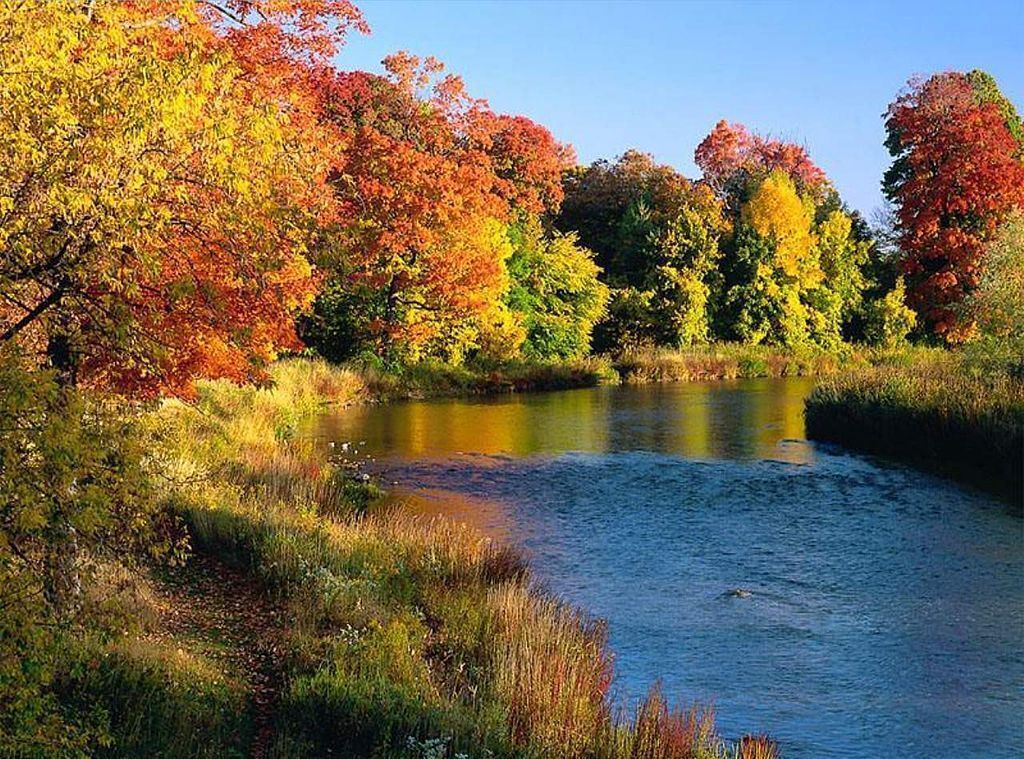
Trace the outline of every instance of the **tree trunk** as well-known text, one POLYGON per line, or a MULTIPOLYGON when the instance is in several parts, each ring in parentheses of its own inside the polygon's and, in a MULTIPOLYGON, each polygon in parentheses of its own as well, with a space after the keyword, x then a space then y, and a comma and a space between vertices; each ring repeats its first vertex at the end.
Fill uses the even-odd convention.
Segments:
MULTIPOLYGON (((57 507, 54 512, 48 542, 44 576, 44 596, 59 618, 66 619, 74 615, 80 607, 81 598, 80 553, 77 532, 64 505, 75 498, 72 492, 65 494, 54 494, 57 500, 57 507)), ((48 342, 47 353, 51 367, 56 371, 56 381, 60 389, 53 411, 54 415, 67 413, 70 397, 77 384, 77 363, 71 339, 64 330, 51 334, 48 342)), ((72 491, 78 486, 72 482, 69 487, 72 491)))

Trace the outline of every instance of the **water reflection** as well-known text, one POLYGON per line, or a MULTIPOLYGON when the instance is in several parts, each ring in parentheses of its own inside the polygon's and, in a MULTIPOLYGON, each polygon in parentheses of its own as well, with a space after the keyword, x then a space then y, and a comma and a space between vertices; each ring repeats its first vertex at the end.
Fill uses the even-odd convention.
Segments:
POLYGON ((796 463, 810 463, 814 453, 809 447, 784 445, 784 440, 804 437, 803 402, 813 383, 808 379, 764 380, 609 388, 472 400, 456 399, 359 407, 325 417, 319 422, 318 435, 333 441, 363 441, 363 451, 408 459, 439 458, 460 453, 526 455, 564 451, 603 452, 629 450, 661 451, 695 459, 775 459, 796 463))

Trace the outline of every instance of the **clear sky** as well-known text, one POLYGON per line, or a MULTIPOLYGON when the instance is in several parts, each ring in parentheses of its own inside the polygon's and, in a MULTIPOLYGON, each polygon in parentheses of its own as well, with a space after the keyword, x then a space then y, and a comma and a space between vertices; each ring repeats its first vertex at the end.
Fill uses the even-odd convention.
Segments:
POLYGON ((487 99, 496 111, 523 114, 547 126, 557 138, 574 145, 583 163, 638 147, 693 177, 698 173, 692 161, 693 149, 720 118, 738 121, 758 131, 803 143, 850 204, 868 214, 881 203, 880 176, 888 164, 881 113, 911 75, 953 69, 983 68, 995 76, 1005 94, 1024 111, 1024 0, 961 2, 713 2, 634 2, 434 0, 356 0, 374 31, 369 37, 353 36, 337 61, 341 68, 379 71, 382 56, 399 49, 439 58, 464 78, 472 95, 487 99))

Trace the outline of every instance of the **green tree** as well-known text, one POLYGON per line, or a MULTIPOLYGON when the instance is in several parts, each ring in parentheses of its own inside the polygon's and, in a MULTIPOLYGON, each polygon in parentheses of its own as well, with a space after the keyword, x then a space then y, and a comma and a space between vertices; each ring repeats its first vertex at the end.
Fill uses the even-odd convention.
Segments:
POLYGON ((895 348, 904 342, 907 336, 916 324, 916 313, 906 305, 906 290, 903 278, 898 277, 893 288, 883 296, 868 302, 865 309, 864 337, 871 344, 887 348, 895 348))
POLYGON ((592 253, 578 244, 576 235, 556 232, 546 237, 537 219, 524 218, 511 228, 513 251, 507 263, 511 286, 505 299, 510 310, 519 314, 526 336, 521 350, 528 356, 535 358, 578 358, 589 352, 594 324, 605 314, 609 296, 608 288, 599 279, 600 270, 594 261, 592 253))
POLYGON ((657 266, 647 278, 647 283, 653 294, 651 304, 653 319, 657 327, 657 343, 677 347, 706 342, 710 339, 710 315, 712 286, 719 256, 720 216, 709 218, 694 208, 684 208, 666 227, 656 242, 657 266))
POLYGON ((967 346, 969 356, 990 366, 1009 366, 1019 373, 1024 371, 1024 212, 1017 210, 1005 221, 987 247, 985 254, 985 270, 981 277, 978 288, 969 295, 961 310, 964 322, 973 322, 976 326, 974 339, 967 346))

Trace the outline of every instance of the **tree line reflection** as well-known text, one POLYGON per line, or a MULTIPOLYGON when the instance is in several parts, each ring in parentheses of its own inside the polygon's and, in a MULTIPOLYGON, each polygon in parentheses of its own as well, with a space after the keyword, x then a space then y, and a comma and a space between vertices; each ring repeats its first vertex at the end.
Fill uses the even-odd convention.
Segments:
POLYGON ((773 459, 807 464, 814 455, 809 446, 784 444, 788 440, 804 439, 803 403, 814 381, 803 378, 788 378, 600 388, 484 399, 453 399, 409 402, 351 408, 324 416, 318 423, 317 434, 325 440, 355 443, 364 454, 381 457, 411 459, 438 459, 460 454, 527 456, 572 451, 597 452, 648 450, 694 459, 773 459))

